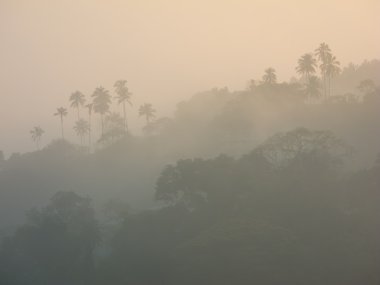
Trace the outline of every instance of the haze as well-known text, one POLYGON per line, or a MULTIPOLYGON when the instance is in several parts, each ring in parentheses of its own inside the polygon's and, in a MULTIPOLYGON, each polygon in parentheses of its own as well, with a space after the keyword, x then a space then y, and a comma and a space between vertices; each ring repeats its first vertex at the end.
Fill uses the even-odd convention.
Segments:
POLYGON ((380 285, 380 279, 380 60, 380 0, 331 1, 283 0, 273 1, 88 0, 75 1, 29 0, 0 0, 0 285, 253 285, 305 284, 310 285, 380 285))
MULTIPOLYGON (((30 138, 29 130, 35 125, 42 125, 46 131, 45 143, 57 136, 58 121, 52 118, 52 114, 58 106, 68 106, 68 96, 77 89, 89 96, 99 84, 111 90, 114 80, 127 79, 130 90, 134 95, 134 104, 139 105, 147 101, 151 102, 156 106, 159 115, 170 115, 177 102, 190 97, 194 93, 214 87, 228 86, 230 90, 243 89, 250 78, 260 79, 264 69, 270 66, 276 68, 279 80, 286 80, 295 75, 295 63, 300 54, 313 50, 320 42, 327 41, 344 65, 351 61, 359 64, 365 59, 379 58, 380 39, 380 2, 375 0, 355 1, 213 1, 93 1, 44 1, 0 0, 0 83, 1 87, 0 100, 0 147, 8 156, 11 152, 32 150, 34 145, 30 138)), ((136 133, 142 123, 134 110, 128 117, 136 133)))

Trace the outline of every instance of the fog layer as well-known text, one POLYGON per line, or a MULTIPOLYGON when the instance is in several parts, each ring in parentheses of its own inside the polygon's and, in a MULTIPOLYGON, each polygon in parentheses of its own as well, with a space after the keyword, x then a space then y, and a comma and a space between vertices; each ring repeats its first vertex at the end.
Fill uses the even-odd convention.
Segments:
MULTIPOLYGON (((275 67, 280 81, 287 80, 294 74, 295 62, 301 54, 311 50, 321 42, 326 41, 333 47, 343 65, 353 62, 359 65, 365 59, 379 58, 380 42, 379 21, 380 4, 376 0, 354 1, 296 1, 245 1, 169 1, 117 1, 51 1, 1 0, 0 5, 0 83, 2 90, 0 94, 1 132, 0 148, 9 156, 11 152, 31 150, 33 145, 28 139, 28 132, 32 125, 44 123, 46 143, 55 137, 55 123, 50 117, 58 105, 66 105, 67 98, 76 88, 89 95, 97 85, 111 86, 116 79, 126 78, 134 95, 136 105, 149 101, 156 105, 161 115, 170 115, 177 102, 201 90, 227 86, 232 90, 244 88, 248 79, 261 77, 262 70, 269 66, 275 67), (47 111, 41 112, 40 105, 47 111)), ((129 115, 138 129, 141 124, 135 111, 129 115)))

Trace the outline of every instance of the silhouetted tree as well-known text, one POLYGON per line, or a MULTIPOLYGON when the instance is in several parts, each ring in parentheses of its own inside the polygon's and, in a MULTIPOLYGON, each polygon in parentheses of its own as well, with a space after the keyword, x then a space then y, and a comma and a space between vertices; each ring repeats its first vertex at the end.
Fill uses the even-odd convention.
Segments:
POLYGON ((89 133, 90 129, 89 123, 85 120, 83 119, 79 119, 75 124, 74 129, 76 133, 80 138, 81 144, 83 143, 83 137, 89 133))
POLYGON ((111 97, 108 91, 109 90, 106 90, 102 87, 97 87, 92 95, 93 99, 93 108, 95 112, 100 114, 101 116, 101 128, 102 136, 104 133, 104 114, 108 112, 111 102, 111 97))
POLYGON ((320 63, 320 68, 322 77, 323 85, 323 89, 324 97, 326 100, 327 96, 327 81, 326 71, 324 67, 324 66, 326 63, 327 57, 331 54, 331 50, 327 44, 323 42, 320 45, 315 51, 315 55, 316 55, 320 63))
POLYGON ((358 87, 357 88, 365 95, 367 95, 375 91, 376 90, 376 86, 373 80, 369 79, 366 79, 366 80, 361 81, 358 87))
POLYGON ((27 223, 16 230, 13 236, 7 239, 1 249, 2 260, 6 262, 8 278, 14 282, 8 284, 93 284, 91 280, 94 273, 94 265, 93 252, 99 239, 99 231, 89 199, 80 196, 72 192, 59 192, 52 197, 48 206, 41 209, 35 209, 29 212, 27 223))
POLYGON ((111 141, 109 142, 114 142, 116 138, 120 138, 120 137, 124 136, 126 131, 124 127, 124 119, 119 115, 121 114, 117 113, 114 112, 109 114, 105 117, 105 131, 101 138, 100 137, 99 142, 105 143, 111 141))
POLYGON ((89 151, 91 151, 91 130, 92 132, 91 120, 93 105, 93 103, 90 103, 85 106, 88 110, 88 120, 89 126, 88 135, 89 151))
POLYGON ((263 76, 263 83, 271 85, 276 83, 277 82, 277 78, 275 69, 273 68, 269 68, 265 70, 265 74, 263 76))
POLYGON ((316 71, 316 60, 314 59, 312 54, 308 53, 306 54, 304 54, 298 61, 298 66, 296 67, 296 71, 303 76, 306 76, 307 81, 309 81, 310 75, 315 73, 316 71))
POLYGON ((32 140, 36 143, 37 149, 39 149, 39 145, 41 138, 45 131, 39 126, 34 127, 30 132, 32 137, 32 140))
POLYGON ((58 109, 57 107, 57 112, 53 114, 55 115, 53 116, 58 116, 60 117, 61 125, 61 131, 62 139, 64 139, 64 134, 63 121, 63 117, 67 116, 68 113, 66 108, 60 107, 58 109))
POLYGON ((321 43, 319 47, 315 50, 315 53, 318 58, 318 60, 322 62, 323 63, 326 59, 327 56, 331 53, 331 49, 330 48, 325 42, 321 43))
POLYGON ((126 116, 126 102, 130 104, 132 107, 132 104, 130 100, 132 93, 130 93, 127 86, 126 85, 127 81, 125 80, 117 80, 114 85, 115 91, 117 95, 116 99, 117 99, 118 104, 122 104, 123 106, 123 110, 124 120, 123 124, 126 131, 127 132, 128 132, 128 128, 126 116))
POLYGON ((148 103, 146 103, 141 106, 140 105, 139 112, 139 116, 145 116, 146 122, 148 126, 150 122, 155 116, 155 114, 156 110, 152 107, 152 104, 148 103))
POLYGON ((319 98, 321 94, 320 86, 321 88, 321 86, 319 78, 316 76, 310 76, 306 85, 305 86, 305 92, 309 99, 310 98, 319 98))
POLYGON ((263 157, 275 168, 279 169, 290 166, 299 168, 300 172, 303 166, 311 167, 309 169, 313 169, 322 171, 326 171, 342 163, 343 159, 347 158, 352 149, 339 139, 330 131, 312 131, 305 128, 297 128, 297 129, 284 133, 278 133, 271 137, 264 143, 255 149, 254 153, 263 157))
POLYGON ((341 62, 337 61, 336 57, 329 53, 329 54, 326 55, 325 60, 321 66, 322 70, 323 70, 328 82, 328 97, 331 97, 331 84, 332 78, 339 74, 340 72, 340 63, 341 62))
POLYGON ((80 91, 76 91, 72 93, 70 97, 71 107, 75 108, 77 109, 77 113, 78 119, 79 121, 80 117, 79 108, 84 105, 85 101, 85 96, 80 91))

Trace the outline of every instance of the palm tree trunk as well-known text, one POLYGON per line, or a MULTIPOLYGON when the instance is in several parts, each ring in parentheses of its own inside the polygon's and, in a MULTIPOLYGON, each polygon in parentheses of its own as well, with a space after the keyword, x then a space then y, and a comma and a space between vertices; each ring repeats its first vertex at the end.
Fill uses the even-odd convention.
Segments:
POLYGON ((64 140, 64 136, 63 121, 63 117, 61 114, 61 128, 62 140, 64 140))
POLYGON ((77 108, 77 112, 78 120, 80 119, 79 106, 78 104, 77 108))
POLYGON ((89 152, 91 152, 91 114, 89 114, 89 152))
POLYGON ((128 129, 126 117, 126 114, 125 101, 123 101, 123 106, 124 120, 124 128, 126 132, 127 133, 128 133, 128 129))
POLYGON ((326 74, 324 71, 323 78, 324 92, 324 99, 327 100, 327 83, 326 78, 326 74))
POLYGON ((328 97, 331 98, 331 75, 329 75, 328 80, 328 97))
POLYGON ((102 137, 104 133, 104 125, 103 114, 101 114, 101 133, 102 137))

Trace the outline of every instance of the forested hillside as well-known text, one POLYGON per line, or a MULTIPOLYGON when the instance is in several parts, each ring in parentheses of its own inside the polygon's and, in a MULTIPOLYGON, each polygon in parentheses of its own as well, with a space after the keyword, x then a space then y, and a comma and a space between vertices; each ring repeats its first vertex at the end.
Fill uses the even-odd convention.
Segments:
POLYGON ((380 283, 378 268, 380 263, 380 221, 379 217, 380 189, 380 111, 380 62, 376 60, 342 68, 326 43, 322 43, 315 52, 302 55, 296 67, 297 77, 287 82, 279 82, 274 68, 265 69, 262 78, 249 80, 246 89, 233 91, 225 87, 203 91, 178 104, 172 117, 158 117, 156 107, 146 102, 136 110, 144 123, 141 133, 133 132, 127 114, 133 110, 133 95, 124 79, 116 81, 111 92, 106 87, 97 87, 89 98, 77 90, 69 96, 70 109, 59 106, 54 114, 60 136, 45 145, 42 139, 46 130, 36 125, 29 132, 37 150, 32 152, 14 153, 6 158, 0 152, 0 285, 68 284, 81 285, 94 284, 105 285, 244 284, 376 285, 380 283), (66 137, 70 129, 79 137, 75 144, 66 137), (75 116, 75 126, 67 126, 67 115, 75 116), (121 113, 111 112, 112 104, 120 107, 121 113), (94 132, 96 123, 100 132, 94 132))

